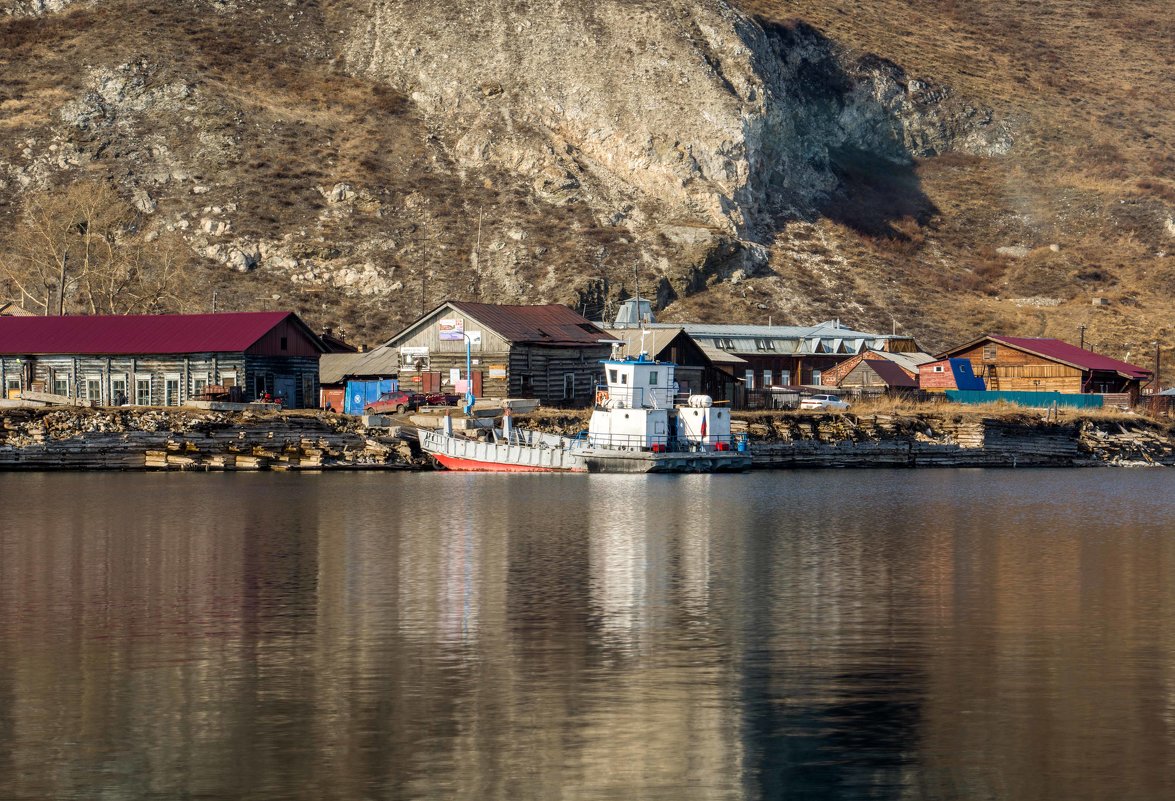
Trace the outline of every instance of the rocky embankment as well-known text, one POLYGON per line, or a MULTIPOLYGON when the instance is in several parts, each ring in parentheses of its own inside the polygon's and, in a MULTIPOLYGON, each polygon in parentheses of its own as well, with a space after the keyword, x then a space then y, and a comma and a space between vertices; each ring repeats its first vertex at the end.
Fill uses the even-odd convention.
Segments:
POLYGON ((1080 418, 1051 422, 1027 413, 995 417, 969 414, 849 415, 765 414, 743 416, 753 445, 756 467, 822 467, 925 466, 969 467, 1000 466, 1021 467, 1125 465, 1175 465, 1175 431, 1171 426, 1143 418, 1080 418))
MULTIPOLYGON (((331 469, 411 469, 431 466, 392 430, 366 428, 358 418, 313 412, 243 413, 128 408, 124 409, 9 409, 0 414, 0 469, 326 470, 331 469)), ((1139 417, 1086 417, 1050 422, 1029 414, 994 416, 936 413, 849 415, 774 412, 737 414, 735 426, 744 427, 751 440, 756 468, 919 467, 1038 467, 1175 465, 1175 429, 1173 425, 1139 417)), ((518 418, 518 425, 572 436, 587 427, 587 412, 549 410, 518 418)))
POLYGON ((5 410, 0 416, 0 470, 100 469, 271 470, 384 469, 409 468, 414 465, 409 447, 384 432, 366 429, 356 418, 307 412, 274 413, 131 409, 5 410))

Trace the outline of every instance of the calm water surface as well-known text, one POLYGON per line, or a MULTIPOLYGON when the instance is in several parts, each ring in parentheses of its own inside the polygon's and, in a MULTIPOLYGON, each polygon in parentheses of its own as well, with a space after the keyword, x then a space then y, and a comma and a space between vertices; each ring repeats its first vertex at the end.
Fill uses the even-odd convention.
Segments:
POLYGON ((779 472, 736 476, 634 477, 629 476, 0 474, 0 799, 1161 799, 1175 789, 1175 470, 779 472))

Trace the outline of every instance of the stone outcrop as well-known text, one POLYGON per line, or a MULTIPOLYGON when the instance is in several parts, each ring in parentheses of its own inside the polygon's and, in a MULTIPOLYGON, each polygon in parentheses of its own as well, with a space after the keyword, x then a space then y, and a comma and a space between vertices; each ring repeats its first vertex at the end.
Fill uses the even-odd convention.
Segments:
POLYGON ((646 256, 669 256, 663 296, 685 295, 739 272, 750 275, 766 262, 766 250, 753 244, 768 241, 780 216, 805 217, 838 188, 837 163, 845 158, 907 166, 914 157, 956 150, 987 155, 1006 152, 1011 144, 1009 130, 986 111, 955 99, 948 88, 910 77, 885 59, 849 54, 806 25, 763 27, 722 0, 599 0, 588 9, 562 0, 466 0, 426 5, 408 0, 376 0, 369 15, 353 18, 340 46, 350 70, 388 83, 411 98, 463 170, 490 165, 522 175, 549 204, 586 203, 610 225, 621 225, 663 249, 647 248, 646 256))

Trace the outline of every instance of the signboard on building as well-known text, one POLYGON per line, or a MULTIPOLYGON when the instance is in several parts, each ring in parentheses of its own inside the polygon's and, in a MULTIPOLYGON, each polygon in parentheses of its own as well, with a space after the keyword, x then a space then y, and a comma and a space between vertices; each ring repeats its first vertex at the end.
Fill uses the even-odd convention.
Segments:
POLYGON ((506 378, 507 374, 507 370, 505 365, 489 365, 489 378, 506 378))
POLYGON ((464 341, 464 320, 461 318, 444 318, 439 320, 438 326, 439 330, 439 339, 442 341, 464 341))

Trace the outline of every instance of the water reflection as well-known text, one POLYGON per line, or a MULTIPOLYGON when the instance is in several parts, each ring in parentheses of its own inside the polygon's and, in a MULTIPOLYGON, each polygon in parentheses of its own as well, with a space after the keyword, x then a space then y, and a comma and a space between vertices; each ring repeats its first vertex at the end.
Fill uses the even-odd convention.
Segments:
POLYGON ((894 472, 662 477, 404 475, 392 476, 0 475, 0 798, 12 798, 706 798, 1157 798, 1174 779, 1172 584, 1175 479, 1167 472, 894 472))

